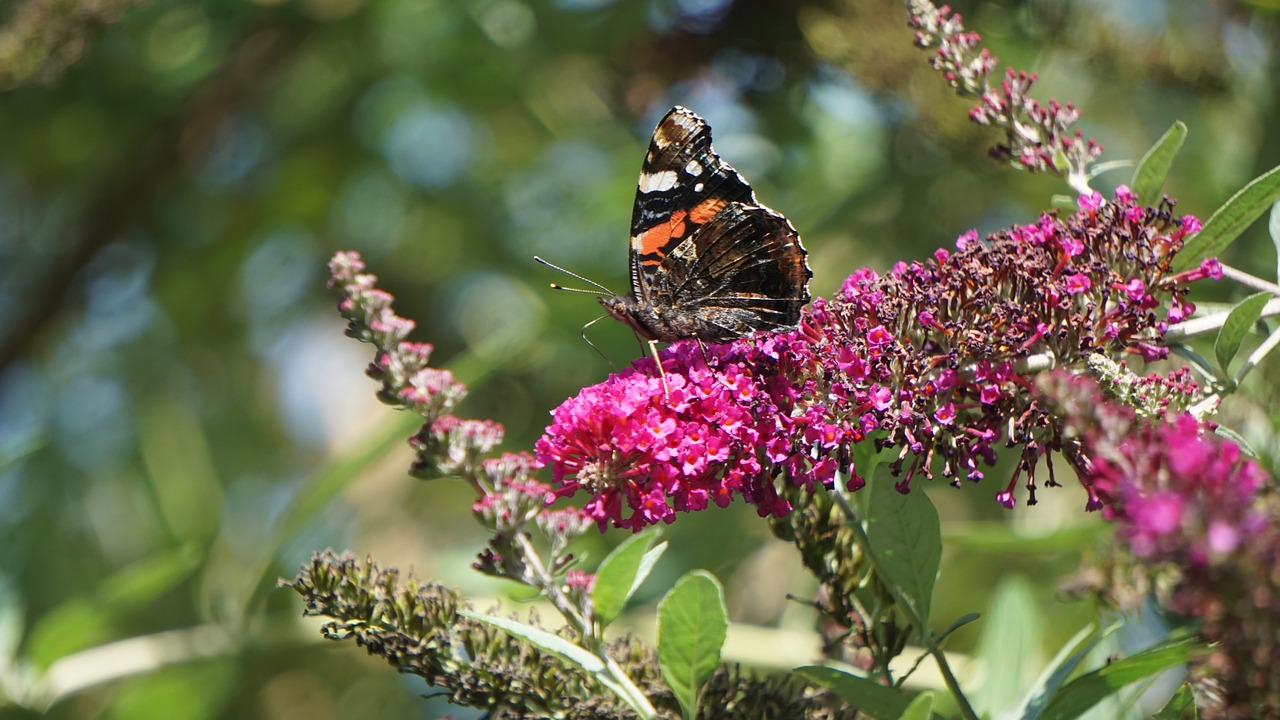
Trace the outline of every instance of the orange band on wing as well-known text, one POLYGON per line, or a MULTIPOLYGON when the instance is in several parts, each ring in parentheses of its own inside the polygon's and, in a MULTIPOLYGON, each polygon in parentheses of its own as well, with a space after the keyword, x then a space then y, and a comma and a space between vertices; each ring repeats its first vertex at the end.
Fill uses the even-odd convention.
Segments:
POLYGON ((666 255, 666 251, 673 238, 682 238, 685 232, 685 223, 686 211, 680 210, 674 212, 666 223, 656 225, 640 234, 637 238, 637 253, 642 256, 657 255, 660 259, 666 255))
POLYGON ((704 224, 713 218, 728 204, 725 200, 717 198, 708 198, 702 202, 691 210, 689 214, 690 221, 699 225, 704 224))

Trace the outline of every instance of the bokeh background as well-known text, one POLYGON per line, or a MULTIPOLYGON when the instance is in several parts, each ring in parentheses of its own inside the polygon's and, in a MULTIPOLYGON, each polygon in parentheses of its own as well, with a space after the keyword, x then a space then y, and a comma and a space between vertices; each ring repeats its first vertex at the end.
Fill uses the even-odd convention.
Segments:
MULTIPOLYGON (((504 422, 510 449, 529 449, 558 402, 611 370, 578 334, 600 311, 590 297, 547 289, 567 279, 531 261, 535 253, 620 291, 627 287, 625 244, 637 174, 652 123, 677 102, 710 120, 719 152, 752 181, 763 202, 789 216, 810 249, 814 295, 829 296, 852 269, 922 258, 971 227, 984 231, 1033 219, 1067 188, 1055 179, 1013 172, 985 158, 992 141, 912 45, 900 2, 718 0, 19 0, 0 2, 0 507, 0 715, 70 718, 433 718, 453 711, 416 678, 400 676, 352 647, 322 642, 291 592, 274 588, 317 548, 346 548, 453 586, 482 602, 510 594, 467 568, 484 537, 470 518, 468 490, 449 479, 423 484, 406 476, 413 420, 379 406, 363 373, 370 349, 346 338, 325 285, 324 262, 335 249, 358 249, 443 364, 472 386, 460 414, 504 422)), ((1183 210, 1205 216, 1247 180, 1280 163, 1280 3, 1137 0, 955 2, 1001 60, 1040 73, 1037 97, 1074 102, 1110 160, 1135 160, 1177 119, 1191 134, 1166 188, 1183 210)), ((1091 605, 1068 602, 1055 589, 1104 533, 1073 487, 1042 493, 1040 506, 1005 512, 991 502, 1002 472, 991 473, 992 487, 932 488, 948 538, 934 620, 941 626, 972 610, 988 618, 954 636, 951 649, 1008 662, 999 682, 971 681, 977 693, 1020 693, 1024 673, 1092 618, 1091 605)), ((725 580, 738 639, 729 658, 772 670, 813 657, 811 616, 783 594, 812 592, 789 548, 774 541, 747 507, 688 515, 667 530, 672 549, 639 600, 637 627, 644 631, 646 603, 688 567, 707 567, 725 580)), ((1276 256, 1260 223, 1223 259, 1274 279, 1276 256)), ((588 332, 605 357, 620 368, 642 352, 622 325, 602 321, 588 332)), ((1273 467, 1268 393, 1261 390, 1240 423, 1273 467)), ((1095 181, 1106 192, 1131 176, 1123 167, 1095 181)), ((595 559, 618 538, 611 534, 583 547, 595 559)), ((1201 302, 1243 295, 1223 285, 1201 302)))

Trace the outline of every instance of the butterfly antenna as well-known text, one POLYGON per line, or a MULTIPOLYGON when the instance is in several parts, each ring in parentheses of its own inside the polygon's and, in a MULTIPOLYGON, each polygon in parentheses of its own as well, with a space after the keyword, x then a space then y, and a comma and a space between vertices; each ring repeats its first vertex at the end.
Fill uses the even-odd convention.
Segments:
POLYGON ((552 289, 600 295, 615 295, 615 293, 604 286, 596 282, 575 273, 552 263, 538 256, 534 256, 534 260, 539 263, 559 271, 597 288, 598 290, 571 288, 565 287, 555 283, 551 283, 552 289))

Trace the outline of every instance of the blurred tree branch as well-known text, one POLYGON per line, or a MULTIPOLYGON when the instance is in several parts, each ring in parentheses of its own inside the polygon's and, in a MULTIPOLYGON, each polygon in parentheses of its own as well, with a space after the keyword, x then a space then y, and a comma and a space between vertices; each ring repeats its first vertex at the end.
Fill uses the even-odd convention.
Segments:
MULTIPOLYGON (((147 214, 153 196, 186 166, 186 161, 200 157, 215 136, 223 120, 259 95, 271 80, 273 72, 290 54, 299 36, 284 22, 264 22, 247 30, 237 44, 228 51, 225 62, 196 90, 183 110, 171 117, 155 120, 153 132, 145 134, 132 150, 122 154, 118 167, 104 174, 102 183, 79 218, 77 236, 66 239, 66 246, 46 267, 31 269, 38 277, 27 286, 33 290, 25 295, 26 303, 12 309, 4 333, 0 335, 0 371, 8 367, 54 315, 64 306, 64 299, 77 274, 95 254, 147 214)), ((0 54, 9 31, 7 27, 0 36, 0 54)))

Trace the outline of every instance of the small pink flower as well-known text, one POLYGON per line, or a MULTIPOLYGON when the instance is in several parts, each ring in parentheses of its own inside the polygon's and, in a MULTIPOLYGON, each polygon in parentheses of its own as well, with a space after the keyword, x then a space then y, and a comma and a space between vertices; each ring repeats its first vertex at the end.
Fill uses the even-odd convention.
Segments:
POLYGON ((1067 276, 1066 281, 1066 289, 1069 294, 1081 294, 1089 291, 1092 287, 1092 283, 1089 277, 1081 273, 1074 273, 1067 276))
POLYGON ((1097 190, 1089 193, 1080 195, 1076 201, 1080 209, 1089 212, 1094 212, 1101 208, 1105 202, 1103 196, 1097 190))
MULTIPOLYGON (((1223 275, 1222 267, 1217 258, 1205 258, 1202 262, 1200 267, 1206 276, 1212 279, 1217 280, 1221 279, 1223 275)), ((1195 220, 1195 218, 1190 219, 1195 220)))

